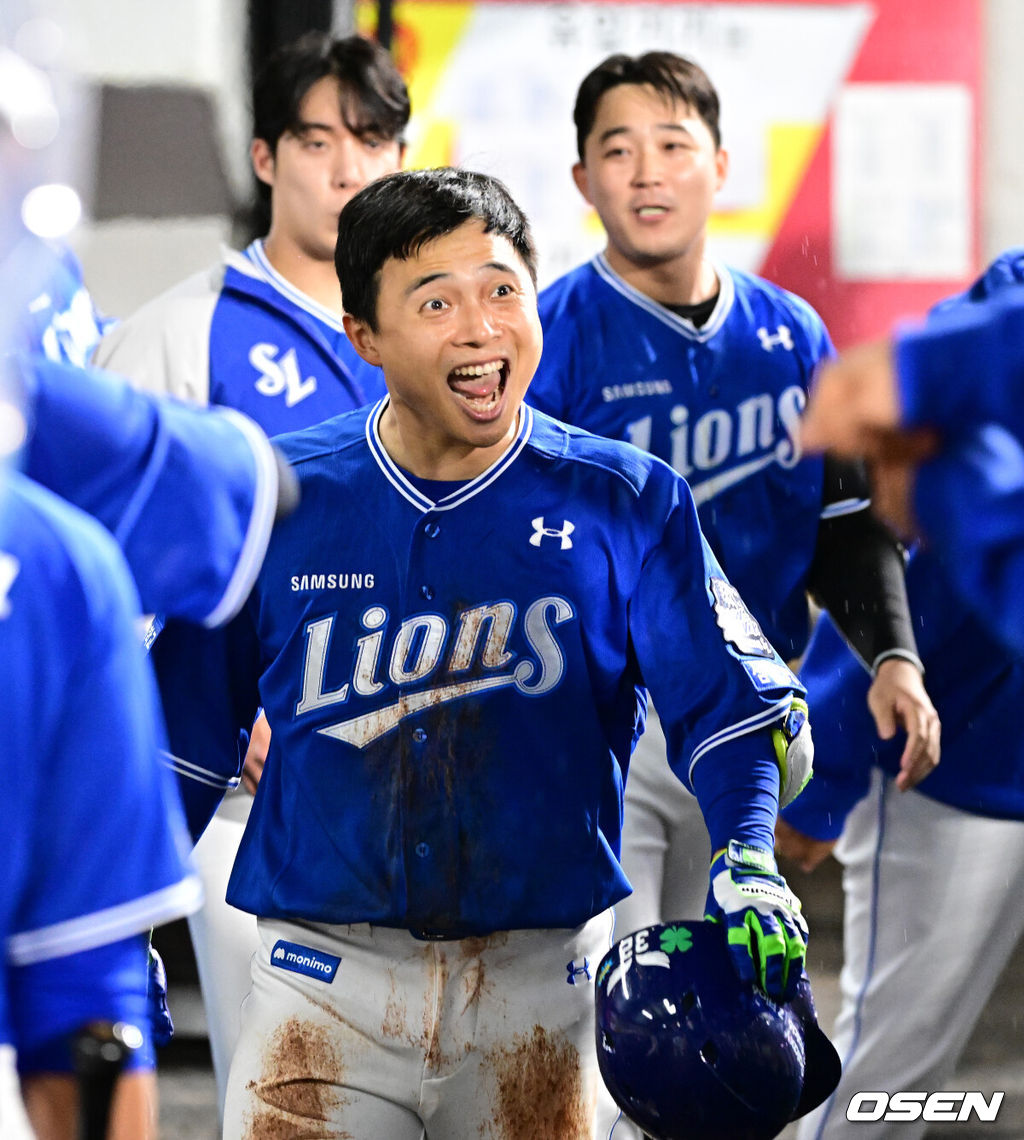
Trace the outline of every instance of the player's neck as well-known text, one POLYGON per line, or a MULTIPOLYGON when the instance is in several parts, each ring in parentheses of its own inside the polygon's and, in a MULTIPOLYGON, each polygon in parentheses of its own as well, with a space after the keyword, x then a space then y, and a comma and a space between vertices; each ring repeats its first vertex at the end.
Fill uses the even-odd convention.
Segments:
POLYGON ((701 243, 700 247, 672 259, 655 263, 639 263, 625 256, 611 245, 606 248, 605 255, 610 267, 628 284, 659 304, 674 306, 696 305, 708 300, 719 291, 718 276, 701 243))
POLYGON ((341 292, 333 261, 314 257, 293 243, 277 237, 272 230, 263 241, 264 252, 272 268, 298 290, 340 317, 342 311, 341 292))
POLYGON ((513 419, 508 432, 495 444, 485 447, 476 447, 460 443, 453 444, 448 438, 431 431, 430 426, 412 414, 408 408, 397 407, 392 400, 384 411, 379 424, 380 439, 386 451, 396 465, 422 479, 436 481, 468 481, 483 473, 506 451, 518 431, 520 411, 513 419))

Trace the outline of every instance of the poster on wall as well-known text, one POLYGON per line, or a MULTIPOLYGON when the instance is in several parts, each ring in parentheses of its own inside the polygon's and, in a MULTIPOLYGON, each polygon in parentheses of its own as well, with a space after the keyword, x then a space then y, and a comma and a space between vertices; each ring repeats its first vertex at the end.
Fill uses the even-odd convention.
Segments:
MULTIPOLYGON (((806 297, 823 314, 839 345, 881 332, 899 317, 917 312, 966 283, 977 267, 977 96, 980 42, 978 0, 946 0, 942 22, 929 18, 931 0, 839 0, 796 3, 779 0, 724 0, 700 3, 401 0, 394 5, 394 53, 410 87, 413 110, 407 166, 458 164, 502 177, 531 218, 539 250, 542 286, 603 248, 601 224, 574 187, 570 172, 578 151, 572 115, 577 86, 589 70, 612 52, 674 51, 696 60, 708 73, 721 95, 723 146, 729 151, 730 169, 709 228, 712 255, 740 269, 760 273, 806 297)), ((372 35, 377 5, 366 1, 356 7, 359 30, 372 35)))

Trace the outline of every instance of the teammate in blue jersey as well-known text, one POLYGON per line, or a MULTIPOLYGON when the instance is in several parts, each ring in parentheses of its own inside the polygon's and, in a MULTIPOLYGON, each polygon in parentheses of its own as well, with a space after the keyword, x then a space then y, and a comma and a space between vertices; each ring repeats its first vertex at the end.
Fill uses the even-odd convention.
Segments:
POLYGON ((831 447, 845 454, 868 456, 875 469, 880 510, 900 528, 924 535, 931 546, 947 555, 949 578, 960 596, 1009 646, 1024 647, 1024 474, 1017 447, 1024 441, 1024 301, 1016 289, 966 310, 940 313, 925 326, 898 328, 891 341, 853 348, 822 374, 821 389, 809 405, 802 435, 810 448, 831 447))
MULTIPOLYGON (((800 1140, 829 1140, 849 1133, 846 1109, 854 1092, 869 1089, 940 1089, 947 1086, 976 1021, 1024 930, 1024 913, 1018 901, 1024 888, 1024 746, 1017 725, 1024 696, 1024 657, 1001 644, 951 586, 950 559, 927 546, 914 552, 906 575, 910 601, 931 692, 943 721, 943 763, 907 796, 892 794, 898 756, 891 744, 876 742, 862 704, 868 678, 827 621, 817 628, 801 672, 814 708, 819 761, 812 786, 778 821, 779 848, 811 870, 833 846, 844 867, 845 912, 841 1007, 835 1042, 844 1058, 843 1077, 830 1103, 801 1124, 800 1140)), ((1016 248, 999 256, 969 291, 937 306, 932 319, 942 320, 993 296, 1024 295, 1024 249, 1016 248)), ((1016 465, 1024 472, 1024 449, 1000 429, 1002 449, 1016 448, 1016 465)), ((865 1140, 886 1135, 887 1124, 856 1124, 865 1140)), ((910 1140, 924 1135, 924 1120, 899 1127, 910 1140)))
MULTIPOLYGON (((276 532, 251 600, 225 632, 170 624, 154 648, 175 752, 220 780, 237 772, 236 735, 262 701, 272 729, 270 752, 229 886, 229 902, 259 916, 261 940, 228 1085, 225 1136, 310 1127, 366 1136, 498 1136, 527 1126, 537 1140, 607 1136, 615 1112, 601 1086, 594 1050, 592 970, 611 935, 611 907, 630 890, 618 858, 623 787, 648 685, 663 713, 674 769, 700 800, 715 846, 707 905, 728 928, 736 969, 778 997, 791 991, 805 956, 806 926, 771 856, 776 803, 793 797, 809 774, 810 750, 799 685, 760 631, 703 541, 688 486, 666 464, 634 448, 568 428, 522 403, 541 351, 532 244, 525 218, 499 182, 467 171, 435 170, 392 175, 362 190, 340 215, 337 259, 349 337, 364 359, 384 370, 389 395, 371 407, 279 439, 301 480, 301 506, 276 532)), ((182 782, 196 830, 212 808, 209 785, 198 779, 182 782)))
MULTIPOLYGON (((266 236, 141 308, 102 342, 96 360, 146 389, 242 410, 271 434, 302 428, 379 398, 384 390, 380 369, 366 364, 351 347, 343 330, 341 295, 333 262, 339 211, 366 182, 400 168, 409 110, 406 87, 385 49, 357 36, 335 39, 313 33, 279 50, 256 78, 252 94, 254 118, 252 164, 269 197, 270 226, 266 236)), ((257 720, 242 786, 228 798, 194 853, 206 889, 207 905, 190 923, 204 999, 221 1104, 242 1001, 248 988, 248 964, 259 943, 254 920, 223 904, 227 878, 239 842, 266 747, 265 719, 257 720)))
MULTIPOLYGON (((604 436, 630 441, 668 462, 689 482, 708 543, 772 643, 787 661, 801 656, 811 630, 808 593, 838 616, 845 634, 875 676, 868 699, 881 736, 891 738, 902 724, 907 734, 901 753, 901 787, 908 787, 931 770, 938 758, 939 723, 924 689, 905 597, 901 551, 869 512, 866 480, 857 468, 802 454, 798 423, 815 370, 834 351, 821 319, 803 300, 766 281, 720 264, 707 251, 707 229, 713 201, 728 172, 728 156, 720 141, 718 93, 701 67, 675 54, 652 51, 637 58, 613 54, 581 82, 574 110, 579 158, 572 171, 578 188, 599 214, 608 237, 605 251, 552 284, 539 298, 546 345, 529 399, 541 410, 604 436)), ((672 777, 660 735, 650 727, 637 749, 627 800, 623 852, 634 893, 617 910, 622 932, 658 922, 700 917, 704 901, 688 871, 705 859, 709 841, 693 801, 672 777)))
MULTIPOLYGON (((3 1136, 21 1137, 10 1079, 10 1050, 18 1052, 29 1116, 53 1129, 60 1120, 70 1129, 75 1118, 75 1086, 71 1076, 70 1035, 93 1021, 134 1024, 141 1057, 152 1059, 147 1010, 147 952, 150 927, 188 913, 200 903, 200 884, 182 862, 188 846, 176 793, 158 758, 164 742, 152 678, 133 625, 139 608, 124 562, 111 537, 95 522, 19 474, 10 472, 0 477, 0 727, 4 760, 0 775, 5 863, 0 919, 5 950, 0 985, 0 1036, 4 1089, 0 1097, 3 1136)), ((141 1081, 155 1082, 153 1073, 132 1072, 134 1096, 141 1081)))

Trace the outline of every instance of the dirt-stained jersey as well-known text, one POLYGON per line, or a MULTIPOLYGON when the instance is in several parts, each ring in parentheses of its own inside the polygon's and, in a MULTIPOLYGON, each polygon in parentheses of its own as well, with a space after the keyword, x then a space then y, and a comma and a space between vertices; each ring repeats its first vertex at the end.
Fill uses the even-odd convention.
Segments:
POLYGON ((709 544, 772 642, 787 659, 800 654, 810 634, 805 589, 822 515, 864 508, 866 501, 858 494, 843 502, 823 504, 823 460, 800 454, 798 423, 816 365, 834 352, 822 321, 804 300, 753 275, 716 265, 721 291, 708 321, 700 327, 627 284, 600 255, 551 284, 540 296, 539 309, 545 337, 542 361, 526 398, 537 408, 595 433, 630 442, 660 457, 687 479, 709 544))
POLYGON ((169 625, 154 651, 186 797, 201 796, 237 773, 237 730, 262 702, 272 729, 270 752, 228 891, 229 903, 262 915, 336 923, 365 922, 457 935, 513 928, 576 926, 629 892, 618 860, 623 781, 643 713, 643 687, 649 687, 665 725, 672 765, 688 783, 697 764, 714 764, 716 747, 779 721, 801 689, 730 586, 703 540, 687 485, 662 462, 634 448, 569 428, 523 407, 516 440, 488 470, 435 501, 391 462, 378 437, 384 402, 278 439, 301 481, 302 501, 296 513, 276 528, 255 590, 239 618, 220 634, 169 625))

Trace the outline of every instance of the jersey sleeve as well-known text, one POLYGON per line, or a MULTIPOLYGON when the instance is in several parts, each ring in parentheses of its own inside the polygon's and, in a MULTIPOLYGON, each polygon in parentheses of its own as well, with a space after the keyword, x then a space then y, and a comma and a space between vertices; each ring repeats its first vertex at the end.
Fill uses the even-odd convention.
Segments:
POLYGON ((36 357, 24 363, 34 429, 26 454, 26 473, 99 520, 115 535, 129 562, 145 609, 213 625, 221 624, 237 612, 252 587, 268 543, 278 499, 278 469, 272 448, 259 426, 230 409, 198 409, 136 391, 114 376, 50 362, 36 357))
POLYGON ((11 968, 9 975, 11 999, 11 1027, 18 1051, 19 1069, 23 1072, 63 1072, 72 1070, 71 1050, 66 1035, 93 1021, 125 1022, 140 1028, 147 1040, 143 1050, 152 1058, 147 1006, 147 965, 149 937, 147 932, 89 949, 61 956, 57 969, 52 961, 35 962, 11 968))
POLYGON ((2 639, 6 656, 4 698, 13 704, 7 709, 3 800, 23 838, 7 889, 17 891, 11 904, 6 957, 13 966, 26 966, 112 943, 192 911, 201 901, 200 887, 186 865, 187 839, 175 790, 158 757, 164 740, 152 672, 136 636, 137 600, 121 554, 100 526, 38 490, 32 493, 57 520, 47 549, 15 542, 19 571, 9 592, 2 639))
POLYGON ((248 607, 223 629, 205 630, 184 622, 169 621, 154 644, 151 656, 156 670, 169 741, 169 762, 176 775, 190 834, 198 840, 228 790, 238 784, 243 756, 239 743, 241 733, 250 729, 260 706, 258 690, 260 651, 248 607))
POLYGON ((803 687, 772 647, 717 562, 701 532, 692 498, 684 481, 673 475, 670 506, 661 532, 647 557, 629 610, 630 632, 640 668, 665 729, 670 764, 683 782, 693 790, 692 775, 697 763, 713 761, 716 746, 778 723, 788 714, 794 696, 803 696, 803 687))
POLYGON ((999 423, 1019 439, 1024 439, 1024 296, 1024 291, 1016 288, 1002 296, 935 315, 926 325, 905 327, 896 333, 893 347, 903 419, 909 426, 929 425, 953 435, 987 422, 999 423))

